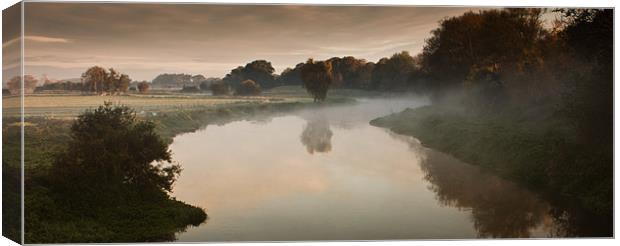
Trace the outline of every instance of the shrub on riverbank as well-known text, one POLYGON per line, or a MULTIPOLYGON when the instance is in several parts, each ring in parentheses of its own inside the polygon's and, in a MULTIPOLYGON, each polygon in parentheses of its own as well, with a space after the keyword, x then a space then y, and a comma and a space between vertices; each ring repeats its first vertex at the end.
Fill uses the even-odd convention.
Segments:
POLYGON ((139 120, 133 110, 125 106, 115 106, 107 102, 93 111, 88 110, 73 121, 70 130, 70 137, 65 150, 57 154, 50 170, 50 178, 57 192, 62 192, 71 197, 86 195, 77 200, 93 203, 89 205, 103 205, 104 201, 113 200, 129 192, 148 198, 154 196, 166 197, 168 193, 172 191, 172 186, 181 171, 180 165, 173 162, 168 146, 154 131, 155 125, 152 121, 139 120), (103 198, 102 202, 93 198, 103 198), (91 195, 97 192, 101 193, 96 196, 91 195))
POLYGON ((260 85, 253 81, 254 80, 247 79, 249 80, 245 80, 236 88, 235 93, 235 95, 248 96, 257 95, 261 94, 262 89, 261 89, 260 85))
MULTIPOLYGON (((154 132, 155 125, 151 122, 138 119, 130 108, 106 104, 93 111, 87 111, 74 121, 39 118, 26 118, 25 133, 25 236, 26 243, 68 243, 170 241, 175 239, 175 233, 191 225, 197 225, 205 221, 207 216, 203 209, 180 202, 169 196, 173 182, 180 171, 179 164, 165 165, 160 164, 171 160, 167 142, 154 132)), ((3 125, 3 133, 15 132, 15 127, 20 127, 19 119, 6 119, 3 125)), ((5 152, 11 155, 3 155, 3 161, 19 159, 18 152, 5 152)), ((20 136, 7 133, 7 143, 18 141, 20 136)))

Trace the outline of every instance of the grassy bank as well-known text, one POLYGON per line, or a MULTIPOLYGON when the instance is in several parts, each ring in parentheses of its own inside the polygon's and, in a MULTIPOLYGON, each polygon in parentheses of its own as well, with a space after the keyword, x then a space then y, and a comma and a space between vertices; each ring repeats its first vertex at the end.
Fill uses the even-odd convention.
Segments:
POLYGON ((206 220, 207 216, 203 209, 170 198, 153 199, 146 201, 141 200, 129 201, 124 201, 110 207, 91 207, 79 209, 74 204, 58 199, 41 185, 33 189, 29 189, 26 198, 26 222, 25 237, 27 243, 122 243, 171 241, 175 240, 176 233, 184 230, 189 226, 197 226, 206 220))
MULTIPOLYGON (((128 199, 110 206, 102 206, 98 208, 84 207, 77 202, 61 198, 50 189, 49 171, 56 154, 62 151, 70 139, 70 128, 73 118, 61 117, 26 117, 25 127, 26 239, 26 243, 83 242, 129 242, 170 241, 175 239, 175 234, 191 225, 197 225, 205 221, 207 215, 203 209, 189 205, 170 197, 139 199, 128 199)), ((194 131, 211 124, 224 124, 231 121, 261 117, 268 117, 304 108, 325 106, 325 105, 351 102, 354 100, 343 98, 336 98, 319 105, 301 100, 273 100, 248 101, 220 104, 213 104, 179 110, 145 111, 138 112, 138 117, 156 122, 157 132, 164 140, 171 142, 175 135, 194 131)), ((19 163, 19 118, 6 117, 3 123, 3 163, 19 163)), ((18 176, 3 179, 4 184, 19 183, 18 176)), ((19 171, 19 165, 5 166, 4 171, 19 171)), ((10 198, 12 194, 4 192, 4 198, 10 198)))
POLYGON ((502 175, 512 176, 535 185, 543 182, 543 178, 538 174, 542 172, 540 163, 544 160, 547 154, 545 148, 552 140, 543 136, 553 134, 549 132, 542 132, 537 129, 531 129, 505 119, 484 119, 468 116, 463 112, 432 106, 426 106, 415 109, 406 109, 405 111, 373 120, 372 125, 388 128, 397 133, 416 137, 425 145, 456 157, 466 162, 492 169, 502 175))
MULTIPOLYGON (((86 95, 64 94, 29 94, 24 97, 25 117, 34 117, 72 118, 83 112, 86 109, 95 108, 107 101, 125 105, 134 109, 138 112, 161 112, 194 109, 205 107, 239 103, 256 103, 267 102, 271 100, 288 101, 307 101, 311 99, 299 97, 295 98, 280 94, 267 97, 266 96, 246 97, 220 96, 212 96, 200 94, 136 94, 117 96, 102 96, 86 95)), ((10 97, 3 97, 3 114, 10 116, 19 116, 20 97, 8 96, 10 97)))
POLYGON ((604 218, 603 224, 607 224, 612 212, 612 189, 613 176, 611 160, 605 158, 612 156, 605 150, 591 151, 575 143, 575 134, 570 124, 563 122, 556 117, 531 112, 534 118, 508 112, 491 116, 472 114, 456 109, 437 106, 426 106, 420 108, 407 110, 370 121, 372 125, 388 128, 397 133, 416 137, 426 146, 444 152, 471 164, 479 165, 500 175, 517 181, 526 186, 538 190, 565 205, 578 208, 592 215, 604 218))

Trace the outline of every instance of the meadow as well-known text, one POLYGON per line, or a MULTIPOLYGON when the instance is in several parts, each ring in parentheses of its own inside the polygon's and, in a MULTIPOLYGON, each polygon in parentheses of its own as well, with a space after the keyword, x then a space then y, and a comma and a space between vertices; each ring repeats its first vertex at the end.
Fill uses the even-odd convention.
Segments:
MULTIPOLYGON (((286 89, 281 92, 278 91, 269 93, 264 96, 243 97, 229 96, 213 96, 205 94, 181 94, 177 93, 155 94, 133 94, 108 96, 70 94, 29 94, 24 97, 24 111, 26 117, 34 117, 71 118, 76 116, 85 110, 94 108, 106 102, 111 102, 115 104, 122 104, 133 108, 139 113, 165 112, 217 106, 220 105, 246 103, 285 102, 304 102, 311 101, 311 98, 293 89, 286 89)), ((6 117, 14 117, 19 116, 20 97, 14 96, 3 97, 3 110, 6 117)))

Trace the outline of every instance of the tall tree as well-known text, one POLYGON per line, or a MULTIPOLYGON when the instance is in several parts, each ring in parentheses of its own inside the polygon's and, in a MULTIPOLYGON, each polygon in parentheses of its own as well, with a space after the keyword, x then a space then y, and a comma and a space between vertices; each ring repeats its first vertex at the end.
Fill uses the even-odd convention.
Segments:
POLYGON ((108 70, 98 66, 90 67, 86 72, 82 74, 82 83, 84 84, 83 89, 90 92, 95 92, 99 94, 105 93, 114 94, 121 92, 125 92, 128 90, 131 80, 128 75, 120 73, 112 68, 108 70))
MULTIPOLYGON (((532 73, 542 65, 542 53, 540 44, 547 33, 543 27, 540 18, 542 13, 540 9, 522 9, 487 10, 476 12, 471 11, 459 16, 446 19, 441 22, 439 27, 431 32, 432 36, 426 40, 422 55, 422 68, 435 80, 439 92, 457 88, 481 88, 482 94, 496 95, 495 90, 505 88, 511 83, 510 88, 525 88, 524 91, 530 91, 539 81, 525 76, 532 73)), ((438 99, 442 95, 436 95, 438 99)))
POLYGON ((192 84, 196 85, 197 86, 201 84, 203 82, 207 80, 207 78, 205 76, 198 74, 196 75, 191 76, 191 80, 192 84))
POLYGON ((341 58, 337 57, 331 58, 326 62, 330 62, 332 66, 333 79, 334 79, 332 86, 334 88, 362 88, 361 84, 367 83, 364 80, 368 79, 368 75, 363 72, 369 72, 365 69, 366 67, 367 61, 363 59, 357 59, 351 56, 346 56, 341 58))
POLYGON ((278 84, 283 85, 302 85, 303 83, 302 79, 301 78, 301 69, 305 63, 301 62, 303 63, 299 63, 293 68, 287 68, 283 70, 278 78, 278 84))
POLYGON ((108 77, 108 73, 106 69, 102 67, 98 66, 93 66, 86 71, 82 75, 82 83, 84 83, 84 89, 91 92, 101 93, 105 90, 104 85, 108 77))
POLYGON ((137 88, 140 93, 145 93, 149 90, 150 86, 150 83, 149 83, 145 81, 144 81, 142 82, 141 82, 137 84, 137 88))
MULTIPOLYGON (((16 76, 12 78, 7 82, 7 86, 10 94, 14 95, 18 95, 20 93, 22 85, 21 86, 22 81, 21 76, 16 76)), ((34 76, 30 75, 25 75, 23 79, 24 87, 24 93, 33 93, 38 83, 38 81, 34 76)))
POLYGON ((188 74, 181 73, 179 74, 171 74, 165 73, 159 75, 152 80, 152 84, 153 86, 164 87, 181 87, 192 84, 192 75, 188 74))
POLYGON ((126 92, 127 91, 132 80, 131 80, 127 74, 121 74, 121 75, 117 83, 117 91, 124 92, 126 92))
POLYGON ((406 50, 393 55, 389 58, 383 58, 377 62, 372 72, 371 83, 371 88, 374 89, 385 90, 404 89, 408 87, 412 73, 416 70, 416 61, 406 50))
POLYGON ((113 94, 121 92, 126 92, 128 89, 131 82, 131 80, 128 75, 117 72, 115 69, 111 68, 109 70, 108 77, 106 81, 106 86, 103 87, 105 87, 107 92, 113 94))
POLYGON ((272 88, 277 86, 276 79, 274 73, 275 69, 273 67, 270 62, 263 60, 256 60, 249 63, 244 66, 240 66, 234 69, 228 74, 223 79, 226 83, 234 88, 238 87, 241 83, 246 80, 250 80, 254 81, 259 84, 263 88, 272 88))
POLYGON ((306 89, 313 97, 315 102, 325 100, 328 91, 331 85, 333 80, 332 69, 331 63, 324 61, 315 62, 313 59, 309 59, 302 68, 301 71, 301 77, 303 81, 303 85, 306 89))

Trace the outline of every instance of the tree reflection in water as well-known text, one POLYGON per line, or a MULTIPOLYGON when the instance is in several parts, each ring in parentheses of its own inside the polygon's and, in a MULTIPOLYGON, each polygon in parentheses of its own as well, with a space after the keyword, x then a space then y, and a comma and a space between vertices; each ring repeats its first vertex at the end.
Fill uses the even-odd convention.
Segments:
POLYGON ((424 179, 429 183, 428 188, 436 194, 436 199, 444 206, 448 206, 471 212, 471 219, 479 237, 487 237, 516 238, 538 236, 563 236, 564 232, 558 228, 554 220, 550 215, 551 208, 549 204, 543 201, 535 194, 507 180, 483 171, 478 167, 461 162, 445 154, 425 148, 416 140, 412 138, 391 133, 393 137, 409 142, 411 150, 424 156, 419 164, 424 174, 424 179))
POLYGON ((430 184, 429 189, 435 192, 438 201, 445 205, 471 210, 471 216, 479 237, 530 237, 531 229, 535 228, 541 224, 549 208, 531 193, 518 187, 514 184, 483 172, 476 167, 462 163, 447 157, 431 152, 428 158, 422 161, 420 165, 425 174, 425 178, 430 184))
POLYGON ((308 153, 313 154, 316 152, 321 153, 325 153, 331 151, 332 147, 331 143, 331 139, 333 134, 330 128, 329 122, 325 116, 321 115, 314 115, 309 117, 302 133, 300 137, 301 142, 307 149, 308 153))

